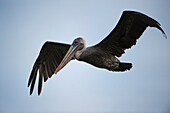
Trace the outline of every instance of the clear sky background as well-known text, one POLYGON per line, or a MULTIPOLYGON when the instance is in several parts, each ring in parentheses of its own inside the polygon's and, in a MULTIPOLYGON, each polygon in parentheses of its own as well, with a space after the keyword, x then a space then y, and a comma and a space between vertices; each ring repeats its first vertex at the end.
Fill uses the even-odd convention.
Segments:
POLYGON ((0 85, 0 113, 54 113, 75 112, 79 113, 84 112, 115 113, 170 113, 170 30, 170 0, 85 0, 4 0, 0 0, 0 85), (32 96, 29 95, 29 88, 27 88, 27 82, 34 63, 44 42, 47 41, 51 41, 62 42, 71 44, 76 37, 81 36, 86 40, 86 45, 90 46, 99 42, 110 33, 117 23, 121 15, 124 10, 133 10, 142 12, 152 17, 161 23, 162 26, 168 37, 166 40, 162 35, 160 31, 154 28, 148 28, 138 41, 137 45, 126 51, 126 53, 119 59, 122 61, 133 62, 133 68, 129 71, 121 73, 116 73, 94 67, 84 62, 72 61, 56 75, 55 75, 44 84, 42 93, 39 97, 37 94, 37 84, 32 96))

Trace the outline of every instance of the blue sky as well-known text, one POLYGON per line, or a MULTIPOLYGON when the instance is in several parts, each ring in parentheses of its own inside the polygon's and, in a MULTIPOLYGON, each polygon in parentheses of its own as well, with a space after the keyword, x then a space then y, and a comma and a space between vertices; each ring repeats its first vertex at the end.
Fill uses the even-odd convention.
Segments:
POLYGON ((170 38, 169 40, 170 26, 169 17, 170 19, 169 7, 170 1, 168 0, 113 0, 66 0, 15 0, 0 0, 0 63, 1 76, 0 83, 0 113, 16 113, 20 112, 25 113, 33 113, 37 112, 41 113, 54 112, 52 113, 77 112, 77 113, 84 112, 117 113, 170 113, 170 71, 169 67, 170 61, 170 38), (56 75, 55 75, 43 85, 43 91, 41 95, 37 97, 37 84, 32 96, 29 95, 29 88, 27 88, 27 81, 33 65, 44 42, 47 41, 54 41, 58 42, 71 43, 76 37, 81 36, 86 40, 86 45, 90 46, 99 42, 110 33, 117 23, 121 15, 124 10, 133 10, 142 12, 152 17, 161 23, 162 26, 168 37, 166 40, 162 35, 161 32, 154 28, 148 28, 138 41, 137 45, 126 51, 126 53, 120 59, 121 61, 132 62, 134 67, 129 71, 121 73, 115 73, 102 69, 97 68, 83 62, 72 61, 56 75))

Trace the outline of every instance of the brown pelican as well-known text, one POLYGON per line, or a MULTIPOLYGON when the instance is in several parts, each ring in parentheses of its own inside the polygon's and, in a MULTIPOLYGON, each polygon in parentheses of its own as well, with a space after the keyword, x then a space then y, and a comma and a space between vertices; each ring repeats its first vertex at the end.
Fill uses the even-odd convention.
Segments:
POLYGON ((28 88, 31 84, 30 92, 30 96, 32 94, 34 87, 37 75, 37 71, 39 70, 38 96, 39 95, 40 95, 42 88, 42 81, 46 82, 48 78, 50 78, 55 72, 55 74, 60 70, 70 61, 75 59, 86 62, 100 68, 103 68, 114 72, 119 71, 123 72, 124 71, 129 70, 133 67, 131 63, 125 63, 118 60, 117 57, 121 57, 122 54, 125 53, 125 49, 131 48, 134 44, 135 45, 137 40, 142 34, 147 27, 155 27, 161 31, 163 35, 167 38, 165 33, 158 22, 155 20, 141 13, 133 11, 124 11, 117 25, 116 26, 108 36, 99 43, 93 46, 89 47, 86 48, 85 44, 85 40, 82 38, 76 38, 71 45, 62 43, 50 42, 47 41, 43 46, 38 57, 35 62, 28 82, 28 88))

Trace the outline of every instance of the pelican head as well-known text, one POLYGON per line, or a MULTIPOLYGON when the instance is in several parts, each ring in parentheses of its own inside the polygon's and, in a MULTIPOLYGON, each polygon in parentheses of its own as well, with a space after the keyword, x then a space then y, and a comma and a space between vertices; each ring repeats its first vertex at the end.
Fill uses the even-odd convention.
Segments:
POLYGON ((62 60, 60 64, 57 69, 56 68, 55 74, 63 67, 73 58, 79 59, 80 55, 81 55, 85 48, 85 40, 83 38, 79 37, 75 39, 70 47, 67 52, 65 56, 62 60))
POLYGON ((83 38, 79 37, 77 38, 73 41, 72 45, 78 45, 77 51, 80 51, 84 49, 85 47, 85 40, 83 38))

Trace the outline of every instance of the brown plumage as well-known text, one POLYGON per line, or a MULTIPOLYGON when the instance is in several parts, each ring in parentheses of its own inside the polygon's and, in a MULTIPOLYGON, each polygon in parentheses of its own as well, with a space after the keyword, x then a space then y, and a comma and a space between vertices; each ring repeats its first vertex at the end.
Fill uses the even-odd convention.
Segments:
POLYGON ((124 11, 118 23, 111 33, 102 41, 98 44, 96 45, 99 46, 103 49, 109 51, 111 54, 116 56, 119 57, 123 54, 125 49, 131 48, 132 46, 136 44, 137 39, 140 38, 140 37, 147 27, 155 27, 159 29, 164 35, 166 38, 166 36, 164 32, 160 26, 160 24, 155 20, 149 17, 148 16, 138 12, 132 11, 124 11))
POLYGON ((54 74, 55 70, 58 66, 62 60, 62 59, 66 53, 70 46, 71 45, 66 44, 51 42, 46 42, 43 46, 37 59, 33 67, 33 69, 30 76, 28 83, 28 85, 29 87, 31 83, 30 95, 31 94, 32 94, 34 87, 35 81, 37 76, 37 72, 39 68, 39 81, 38 90, 38 94, 40 94, 42 87, 42 82, 43 78, 45 83, 49 77, 50 78, 53 74, 54 74))
POLYGON ((124 11, 117 25, 116 26, 108 36, 99 43, 93 46, 86 48, 84 39, 80 38, 75 39, 72 44, 72 45, 60 43, 50 42, 46 42, 43 46, 37 59, 33 67, 28 83, 28 88, 31 84, 30 92, 30 96, 32 94, 34 87, 37 75, 39 69, 39 73, 38 94, 41 94, 43 79, 45 83, 49 77, 50 78, 54 73, 56 73, 66 65, 70 60, 77 59, 77 60, 86 62, 100 68, 103 68, 112 71, 120 71, 122 72, 131 69, 132 65, 131 63, 120 62, 115 56, 120 57, 124 52, 125 54, 125 49, 131 48, 132 46, 136 44, 137 39, 140 38, 140 37, 147 27, 154 27, 160 30, 166 38, 167 38, 164 31, 163 30, 160 26, 160 24, 155 20, 141 13, 133 11, 124 11))

